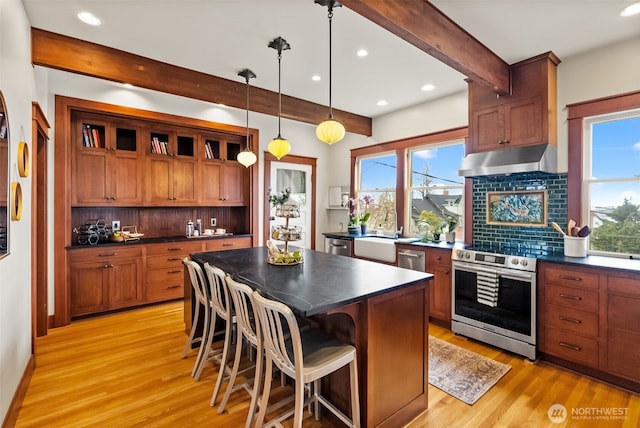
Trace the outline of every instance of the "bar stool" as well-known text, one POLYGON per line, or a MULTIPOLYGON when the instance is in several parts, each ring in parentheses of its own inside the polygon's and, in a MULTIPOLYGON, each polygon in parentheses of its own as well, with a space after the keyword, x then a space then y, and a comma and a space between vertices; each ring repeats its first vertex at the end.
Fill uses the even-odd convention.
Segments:
POLYGON ((194 303, 195 307, 190 334, 183 350, 182 358, 186 358, 190 349, 194 343, 200 342, 198 353, 190 376, 195 377, 201 364, 205 351, 209 329, 211 328, 211 322, 212 308, 210 304, 209 293, 207 289, 207 283, 203 275, 202 270, 199 264, 185 257, 182 261, 189 274, 191 284, 196 297, 194 303), (200 337, 195 337, 200 321, 200 307, 204 308, 202 327, 202 333, 200 337))
MULTIPOLYGON (((207 339, 207 349, 210 349, 211 343, 214 335, 213 328, 216 316, 225 321, 225 329, 222 353, 214 353, 211 357, 219 361, 220 366, 214 390, 209 404, 214 407, 223 380, 232 373, 227 364, 229 353, 230 344, 232 340, 232 331, 235 327, 236 321, 236 317, 234 313, 233 306, 225 280, 226 273, 220 269, 205 262, 204 268, 210 286, 212 307, 214 312, 211 333, 207 339)), ((208 357, 206 360, 212 359, 208 357)))
MULTIPOLYGON (((351 345, 343 343, 330 336, 317 327, 300 332, 295 316, 289 307, 279 302, 262 297, 256 290, 252 294, 254 304, 259 316, 266 358, 265 366, 265 379, 271 379, 272 367, 273 363, 295 382, 295 404, 293 409, 281 415, 274 421, 269 421, 269 425, 276 424, 294 414, 294 427, 302 428, 303 408, 311 403, 315 404, 315 417, 319 420, 319 404, 323 405, 349 427, 360 427, 360 414, 358 389, 356 348, 351 345), (352 419, 350 419, 320 394, 320 379, 348 364, 350 372, 351 406, 352 419), (304 401, 305 384, 311 384, 311 396, 304 401)), ((272 382, 265 381, 257 418, 255 426, 262 426, 266 412, 272 382)))
POLYGON ((249 428, 254 417, 262 371, 263 357, 262 339, 261 334, 259 320, 255 311, 252 298, 252 289, 248 286, 234 280, 228 274, 225 278, 233 304, 235 310, 237 322, 237 332, 236 347, 233 367, 228 381, 228 385, 222 400, 216 413, 220 414, 224 412, 224 409, 231 393, 241 388, 245 389, 251 397, 251 402, 249 408, 246 424, 246 428, 249 428), (245 341, 256 349, 256 360, 254 377, 239 385, 234 385, 239 371, 240 362, 242 355, 242 346, 245 341))

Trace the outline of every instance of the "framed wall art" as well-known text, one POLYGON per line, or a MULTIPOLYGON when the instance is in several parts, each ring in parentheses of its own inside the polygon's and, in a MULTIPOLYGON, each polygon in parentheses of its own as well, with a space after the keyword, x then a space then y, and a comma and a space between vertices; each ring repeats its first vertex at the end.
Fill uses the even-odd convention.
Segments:
POLYGON ((517 226, 530 226, 547 227, 547 190, 534 190, 532 191, 513 191, 487 192, 486 215, 486 224, 517 226))

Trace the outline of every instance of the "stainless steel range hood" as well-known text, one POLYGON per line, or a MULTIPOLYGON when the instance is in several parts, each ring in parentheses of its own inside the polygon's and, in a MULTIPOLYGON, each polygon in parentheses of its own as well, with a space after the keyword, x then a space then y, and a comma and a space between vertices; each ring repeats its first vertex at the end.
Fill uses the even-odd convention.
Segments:
POLYGON ((458 170, 458 176, 468 177, 494 175, 506 175, 515 173, 534 172, 557 173, 557 150, 555 146, 548 144, 541 144, 532 146, 509 148, 488 152, 473 153, 466 156, 458 170))

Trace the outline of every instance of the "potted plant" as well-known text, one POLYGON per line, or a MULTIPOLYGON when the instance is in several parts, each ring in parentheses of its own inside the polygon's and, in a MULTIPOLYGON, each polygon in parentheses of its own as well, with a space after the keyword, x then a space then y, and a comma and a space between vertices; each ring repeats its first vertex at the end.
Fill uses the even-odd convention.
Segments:
POLYGON ((432 211, 425 211, 427 210, 421 212, 419 217, 417 221, 417 225, 418 231, 421 236, 423 242, 439 241, 442 230, 442 219, 436 214, 432 211))
POLYGON ((348 225, 348 232, 351 234, 366 234, 367 228, 367 223, 371 215, 367 208, 373 203, 373 197, 366 195, 361 199, 350 198, 351 207, 350 214, 350 219, 348 225), (361 205, 364 205, 364 209, 366 212, 364 214, 360 214, 360 209, 361 205))
POLYGON ((445 234, 445 239, 447 243, 455 243, 455 230, 457 226, 458 222, 458 217, 456 216, 450 215, 446 217, 445 222, 447 226, 447 231, 445 234))

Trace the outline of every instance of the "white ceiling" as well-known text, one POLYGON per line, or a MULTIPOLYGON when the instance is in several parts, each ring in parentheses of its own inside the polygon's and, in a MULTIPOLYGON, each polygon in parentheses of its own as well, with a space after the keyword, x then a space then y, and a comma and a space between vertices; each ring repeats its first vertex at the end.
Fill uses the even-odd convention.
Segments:
MULTIPOLYGON (((274 91, 278 89, 276 50, 266 47, 270 41, 281 35, 290 43, 291 49, 282 53, 282 93, 318 103, 328 105, 328 30, 327 9, 309 0, 23 0, 31 26, 90 41, 195 70, 242 82, 236 72, 248 67, 258 75, 250 84, 274 91), (84 10, 92 12, 103 20, 103 26, 91 27, 77 20, 76 14, 84 10), (314 83, 310 77, 316 73, 324 79, 314 83)), ((434 5, 509 64, 552 50, 561 60, 573 55, 622 40, 640 36, 640 15, 621 19, 617 13, 632 0, 433 0, 434 5)), ((465 90, 464 76, 345 7, 335 9, 333 22, 333 107, 371 117, 465 90), (355 52, 363 47, 369 51, 369 57, 359 59, 355 52), (423 92, 419 89, 429 82, 437 87, 433 92, 423 92), (386 108, 375 105, 380 98, 388 101, 386 108)))

